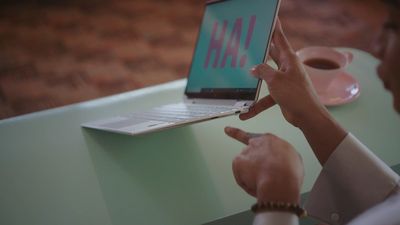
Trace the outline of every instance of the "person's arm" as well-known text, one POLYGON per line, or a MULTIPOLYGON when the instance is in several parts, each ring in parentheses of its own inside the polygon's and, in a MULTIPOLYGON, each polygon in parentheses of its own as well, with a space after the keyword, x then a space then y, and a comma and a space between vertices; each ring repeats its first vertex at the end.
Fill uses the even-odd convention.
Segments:
MULTIPOLYGON (((305 205, 309 215, 320 220, 333 225, 347 224, 350 221, 368 209, 385 201, 392 196, 400 194, 399 176, 395 173, 383 162, 378 158, 365 146, 355 138, 352 134, 348 134, 345 138, 333 152, 325 164, 313 188, 305 205), (353 164, 356 158, 358 164, 353 164)), ((294 214, 278 212, 267 212, 257 214, 252 225, 264 225, 273 224, 298 225, 298 219, 294 214)))
MULTIPOLYGON (((304 70, 282 32, 280 24, 278 22, 273 38, 270 55, 278 65, 278 70, 273 69, 266 64, 262 64, 256 67, 252 70, 252 74, 257 77, 264 79, 267 83, 270 94, 259 101, 247 113, 240 115, 240 119, 244 120, 254 117, 259 113, 273 106, 277 103, 280 107, 285 119, 293 125, 302 129, 317 157, 322 164, 326 161, 329 156, 344 137, 346 133, 334 120, 320 103, 304 70)), ((273 180, 263 185, 258 185, 259 179, 251 173, 269 175, 274 178, 281 177, 282 171, 261 170, 262 168, 252 166, 261 162, 265 163, 272 162, 270 156, 275 154, 261 155, 246 166, 233 166, 235 178, 240 186, 251 195, 257 197, 258 201, 268 201, 262 196, 264 192, 269 194, 264 197, 272 198, 277 201, 289 202, 293 202, 290 196, 300 196, 300 186, 294 182, 296 188, 289 188, 292 180, 290 177, 285 177, 284 181, 273 180), (243 179, 242 172, 247 179, 243 179)), ((298 217, 289 213, 263 212, 256 215, 254 222, 255 225, 271 224, 275 224, 278 219, 282 225, 291 225, 298 224, 298 217)), ((249 142, 249 137, 242 131, 226 129, 226 133, 230 136, 246 144, 249 142)), ((292 166, 290 162, 281 165, 292 166)), ((277 147, 277 153, 281 154, 277 147)))
POLYGON ((331 154, 335 151, 338 145, 343 141, 347 134, 343 127, 334 119, 324 107, 320 107, 319 109, 315 110, 313 114, 309 114, 304 117, 299 124, 299 128, 303 133, 315 155, 319 161, 322 166, 329 158, 331 154))
POLYGON ((335 149, 346 135, 346 131, 341 127, 320 102, 304 69, 296 54, 287 40, 282 30, 281 24, 278 22, 273 36, 273 40, 270 49, 271 58, 275 61, 278 67, 277 69, 273 68, 265 63, 259 65, 253 68, 251 72, 253 76, 262 79, 268 84, 269 95, 261 99, 249 109, 249 112, 240 115, 241 120, 246 120, 251 118, 277 104, 280 108, 285 119, 294 126, 299 128, 305 136, 321 165, 323 165, 335 149))
POLYGON ((368 209, 384 201, 399 190, 399 176, 392 170, 381 160, 375 156, 372 152, 351 134, 348 134, 345 138, 333 152, 325 164, 310 194, 306 203, 306 207, 310 215, 323 221, 334 225, 345 224, 368 209))
MULTIPOLYGON (((258 101, 247 113, 240 115, 241 120, 250 119, 265 110, 278 104, 284 117, 288 122, 302 130, 315 155, 324 168, 314 187, 307 204, 311 214, 329 223, 336 224, 342 224, 368 208, 384 200, 397 188, 398 176, 354 137, 350 135, 340 126, 319 101, 305 71, 283 33, 282 28, 278 22, 273 38, 270 54, 278 66, 277 70, 266 64, 260 64, 251 71, 253 75, 266 81, 270 94, 258 101)), ((268 215, 274 214, 257 214, 257 221, 264 221, 256 224, 268 224, 268 215)))

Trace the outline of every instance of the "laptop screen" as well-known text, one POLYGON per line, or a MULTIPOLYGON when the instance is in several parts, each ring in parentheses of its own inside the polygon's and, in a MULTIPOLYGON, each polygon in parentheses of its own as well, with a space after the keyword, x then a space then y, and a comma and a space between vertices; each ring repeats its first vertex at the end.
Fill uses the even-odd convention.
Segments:
POLYGON ((226 0, 224 1, 208 1, 200 28, 197 42, 193 57, 186 89, 185 93, 188 97, 199 98, 209 98, 230 99, 253 100, 256 98, 259 80, 251 76, 249 70, 254 66, 263 62, 268 45, 272 30, 273 23, 277 10, 279 0, 226 0))

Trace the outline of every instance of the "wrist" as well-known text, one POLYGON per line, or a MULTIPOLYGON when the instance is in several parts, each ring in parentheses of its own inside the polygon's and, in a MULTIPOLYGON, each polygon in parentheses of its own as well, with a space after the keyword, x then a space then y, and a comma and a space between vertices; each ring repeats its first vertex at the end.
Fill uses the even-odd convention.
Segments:
POLYGON ((299 218, 307 216, 307 212, 300 206, 300 192, 302 182, 302 178, 298 179, 298 177, 284 176, 280 176, 281 178, 270 180, 264 180, 260 182, 257 188, 257 202, 250 208, 254 213, 271 212, 285 212, 294 214, 298 216, 299 218), (286 177, 283 180, 282 177, 286 177))
POLYGON ((321 106, 320 109, 314 111, 315 113, 309 115, 304 118, 299 128, 303 133, 310 145, 321 165, 324 165, 327 160, 347 134, 347 131, 343 129, 339 123, 332 117, 325 107, 321 106))
POLYGON ((258 203, 264 204, 270 202, 282 202, 294 204, 300 204, 300 192, 301 186, 298 181, 294 178, 287 178, 285 175, 286 179, 276 182, 260 182, 257 188, 257 199, 258 203))
POLYGON ((324 127, 324 125, 330 123, 334 120, 327 110, 324 106, 315 104, 316 105, 309 106, 307 112, 301 115, 298 119, 298 125, 297 127, 304 132, 304 131, 312 129, 315 129, 319 127, 324 127))

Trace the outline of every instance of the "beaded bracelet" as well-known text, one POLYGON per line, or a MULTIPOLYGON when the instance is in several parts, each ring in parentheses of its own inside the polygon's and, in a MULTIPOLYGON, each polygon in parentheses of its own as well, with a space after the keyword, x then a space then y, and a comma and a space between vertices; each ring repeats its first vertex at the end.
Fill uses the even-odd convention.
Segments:
POLYGON ((301 218, 307 216, 307 214, 306 210, 301 207, 297 204, 278 202, 268 202, 266 203, 257 203, 252 206, 251 209, 254 213, 256 213, 268 211, 282 211, 296 214, 299 218, 301 218))

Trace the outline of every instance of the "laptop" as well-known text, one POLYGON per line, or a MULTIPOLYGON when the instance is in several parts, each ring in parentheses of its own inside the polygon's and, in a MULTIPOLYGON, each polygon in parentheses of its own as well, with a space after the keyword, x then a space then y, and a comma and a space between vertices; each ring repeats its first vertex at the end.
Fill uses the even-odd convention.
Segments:
POLYGON ((204 13, 200 27, 184 94, 182 102, 155 107, 149 110, 130 113, 126 115, 107 118, 82 124, 83 127, 119 133, 131 135, 137 135, 208 120, 247 112, 249 108, 257 99, 261 85, 261 81, 251 76, 249 70, 255 65, 265 62, 267 57, 268 48, 272 35, 279 6, 281 0, 214 0, 205 2, 204 13))

